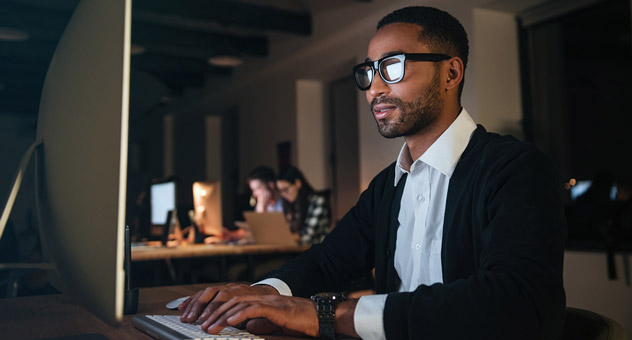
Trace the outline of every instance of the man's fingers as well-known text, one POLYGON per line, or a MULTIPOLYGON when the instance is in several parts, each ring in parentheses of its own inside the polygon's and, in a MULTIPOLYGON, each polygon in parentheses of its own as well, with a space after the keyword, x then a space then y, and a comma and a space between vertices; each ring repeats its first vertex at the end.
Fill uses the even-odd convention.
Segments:
POLYGON ((247 320, 265 316, 264 309, 260 304, 255 302, 246 301, 244 302, 239 302, 235 304, 230 308, 224 312, 213 322, 207 324, 208 320, 202 325, 202 329, 212 334, 216 334, 218 333, 227 326, 235 326, 247 320))
POLYGON ((225 303, 235 296, 240 296, 245 297, 251 295, 255 295, 272 294, 277 293, 274 288, 266 289, 267 286, 262 285, 254 287, 242 284, 229 283, 225 285, 207 287, 206 289, 197 293, 184 304, 180 309, 182 311, 181 321, 191 323, 199 320, 206 320, 225 303))
MULTIPOLYGON (((228 301, 220 306, 211 313, 210 317, 205 320, 201 325, 201 329, 207 332, 212 334, 216 334, 228 325, 227 320, 230 317, 236 312, 230 309, 239 303, 235 301, 239 299, 237 297, 228 301)), ((238 324, 238 322, 234 324, 238 324)))
POLYGON ((206 331, 210 326, 217 323, 220 318, 225 317, 225 313, 242 299, 243 297, 236 296, 229 300, 217 306, 211 310, 206 309, 204 313, 206 317, 202 323, 201 328, 206 331))
POLYGON ((235 287, 228 287, 227 289, 218 291, 217 293, 211 301, 206 307, 199 317, 199 319, 203 320, 207 320, 211 315, 215 311, 221 308, 226 302, 231 300, 237 293, 233 291, 239 288, 235 287))
POLYGON ((207 287, 206 289, 197 293, 192 300, 188 305, 186 309, 183 313, 181 317, 181 321, 190 323, 197 321, 201 314, 203 309, 205 309, 210 301, 215 297, 218 291, 218 287, 207 287))
POLYGON ((193 296, 191 296, 185 300, 179 305, 178 304, 177 309, 181 311, 186 310, 186 308, 192 300, 193 298, 193 296))
POLYGON ((187 322, 187 318, 192 308, 192 302, 198 299, 202 293, 204 291, 199 291, 186 300, 186 306, 184 306, 180 309, 182 313, 180 318, 181 322, 187 322))

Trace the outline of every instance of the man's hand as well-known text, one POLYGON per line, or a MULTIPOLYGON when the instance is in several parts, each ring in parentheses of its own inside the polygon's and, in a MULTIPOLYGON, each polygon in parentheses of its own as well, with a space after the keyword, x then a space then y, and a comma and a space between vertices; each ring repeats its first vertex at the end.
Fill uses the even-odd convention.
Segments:
POLYGON ((213 311, 209 318, 201 324, 201 329, 215 335, 227 326, 236 326, 247 321, 246 328, 249 332, 256 334, 269 333, 280 328, 287 334, 303 334, 314 337, 319 336, 319 327, 315 303, 309 299, 276 295, 266 295, 262 296, 252 295, 234 297, 213 311))
POLYGON ((266 285, 258 285, 252 286, 241 284, 230 283, 225 285, 210 286, 205 289, 198 292, 194 295, 183 302, 178 308, 182 313, 180 320, 184 322, 192 323, 198 320, 205 320, 217 309, 232 298, 236 296, 263 295, 279 295, 278 291, 273 287, 266 285))

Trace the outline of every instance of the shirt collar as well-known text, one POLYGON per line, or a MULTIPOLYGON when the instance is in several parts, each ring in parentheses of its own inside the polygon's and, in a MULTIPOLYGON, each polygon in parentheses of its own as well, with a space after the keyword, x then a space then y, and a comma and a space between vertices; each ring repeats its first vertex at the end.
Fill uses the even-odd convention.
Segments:
POLYGON ((467 111, 463 109, 455 120, 428 149, 418 160, 413 161, 405 142, 401 149, 398 158, 395 171, 395 180, 394 185, 396 186, 404 173, 408 173, 406 169, 410 169, 411 165, 418 161, 425 163, 450 178, 462 154, 465 150, 468 144, 472 134, 476 128, 476 124, 467 111))

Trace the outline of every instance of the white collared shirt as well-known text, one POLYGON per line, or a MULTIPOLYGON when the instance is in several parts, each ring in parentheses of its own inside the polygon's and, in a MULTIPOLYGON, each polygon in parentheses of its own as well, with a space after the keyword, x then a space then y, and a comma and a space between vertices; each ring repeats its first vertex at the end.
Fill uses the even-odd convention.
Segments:
MULTIPOLYGON (((419 159, 412 162, 406 143, 401 149, 396 166, 394 187, 405 173, 408 174, 401 200, 400 211, 398 217, 399 227, 397 233, 395 257, 394 262, 395 268, 401 280, 400 292, 414 291, 420 285, 428 285, 443 281, 442 273, 441 250, 445 209, 450 178, 476 127, 475 123, 464 108, 456 119, 419 159)), ((356 331, 363 339, 385 339, 383 320, 383 312, 387 294, 380 294, 361 297, 354 312, 354 323, 356 331)))
MULTIPOLYGON (((401 280, 400 291, 412 291, 422 284, 428 285, 442 281, 441 247, 445 209, 450 178, 476 127, 475 123, 464 108, 456 119, 419 159, 412 161, 405 143, 401 149, 396 166, 395 179, 393 185, 397 185, 404 173, 408 173, 401 200, 401 205, 398 217, 399 226, 397 234, 395 257, 395 268, 401 280)), ((364 339, 386 339, 383 324, 383 312, 387 294, 361 296, 354 314, 354 325, 357 333, 364 339)), ((283 281, 276 279, 268 279, 257 283, 273 285, 282 295, 291 295, 291 290, 283 281)))

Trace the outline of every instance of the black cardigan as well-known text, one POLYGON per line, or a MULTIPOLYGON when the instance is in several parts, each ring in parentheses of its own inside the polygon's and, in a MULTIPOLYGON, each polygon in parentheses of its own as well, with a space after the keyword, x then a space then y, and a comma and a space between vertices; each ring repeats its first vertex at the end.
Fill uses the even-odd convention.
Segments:
POLYGON ((562 278, 563 256, 566 228, 560 194, 561 187, 555 168, 547 157, 532 146, 510 137, 486 132, 482 126, 477 127, 450 180, 445 213, 442 247, 443 283, 420 286, 412 292, 398 293, 400 281, 394 267, 395 240, 398 224, 399 205, 405 177, 394 187, 394 162, 374 178, 357 203, 343 218, 322 243, 313 247, 268 276, 278 278, 287 283, 295 296, 307 297, 317 292, 346 290, 352 280, 362 277, 375 267, 376 292, 388 294, 383 317, 386 336, 391 339, 556 339, 560 334, 564 322, 565 300, 562 278))

